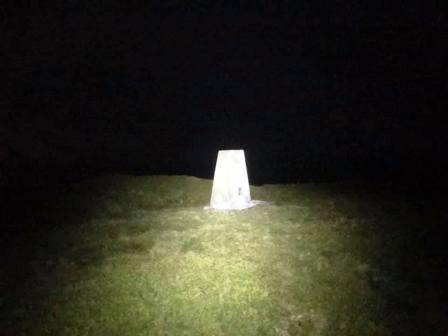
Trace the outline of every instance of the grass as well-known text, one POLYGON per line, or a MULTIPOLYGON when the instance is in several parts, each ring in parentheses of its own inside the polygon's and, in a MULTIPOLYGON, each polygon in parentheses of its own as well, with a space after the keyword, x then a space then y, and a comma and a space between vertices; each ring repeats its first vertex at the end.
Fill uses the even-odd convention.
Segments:
MULTIPOLYGON (((253 199, 269 200, 273 204, 237 212, 204 211, 211 192, 211 181, 182 176, 134 177, 117 175, 86 181, 72 186, 69 190, 40 194, 28 200, 29 215, 25 224, 9 223, 10 234, 3 244, 5 255, 1 277, 1 335, 338 335, 437 335, 447 331, 446 299, 448 295, 442 284, 442 255, 435 249, 430 256, 423 243, 432 236, 427 214, 420 213, 415 202, 365 191, 360 192, 334 185, 271 185, 252 188, 253 199)), ((430 222, 435 224, 439 218, 435 213, 430 222)))

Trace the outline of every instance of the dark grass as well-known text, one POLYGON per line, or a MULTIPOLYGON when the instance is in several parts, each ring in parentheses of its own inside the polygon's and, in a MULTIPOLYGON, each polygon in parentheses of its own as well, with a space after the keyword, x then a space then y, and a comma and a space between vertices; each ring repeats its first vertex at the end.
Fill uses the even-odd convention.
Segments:
POLYGON ((267 185, 252 188, 253 198, 273 202, 270 206, 258 207, 239 212, 204 211, 211 192, 211 181, 181 176, 159 176, 137 177, 114 175, 76 183, 65 189, 17 195, 4 199, 8 209, 2 216, 1 320, 0 335, 445 335, 448 330, 448 301, 444 233, 446 218, 443 197, 418 192, 402 194, 362 185, 332 184, 267 185))

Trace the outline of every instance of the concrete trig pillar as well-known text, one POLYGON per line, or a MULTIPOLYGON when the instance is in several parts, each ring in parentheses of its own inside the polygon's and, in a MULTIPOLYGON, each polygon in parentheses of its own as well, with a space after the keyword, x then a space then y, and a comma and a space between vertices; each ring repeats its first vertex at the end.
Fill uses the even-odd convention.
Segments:
POLYGON ((222 210, 240 210, 248 208, 254 205, 251 200, 249 183, 244 152, 244 150, 219 150, 214 175, 213 185, 210 206, 212 208, 222 210))

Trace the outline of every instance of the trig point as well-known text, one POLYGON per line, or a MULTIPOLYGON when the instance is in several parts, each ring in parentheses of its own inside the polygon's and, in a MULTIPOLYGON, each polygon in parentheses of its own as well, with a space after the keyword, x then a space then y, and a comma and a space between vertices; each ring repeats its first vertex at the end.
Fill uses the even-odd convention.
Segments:
POLYGON ((211 208, 221 210, 240 210, 252 207, 254 204, 251 200, 249 183, 245 159, 244 150, 219 150, 214 175, 213 185, 210 206, 211 208))

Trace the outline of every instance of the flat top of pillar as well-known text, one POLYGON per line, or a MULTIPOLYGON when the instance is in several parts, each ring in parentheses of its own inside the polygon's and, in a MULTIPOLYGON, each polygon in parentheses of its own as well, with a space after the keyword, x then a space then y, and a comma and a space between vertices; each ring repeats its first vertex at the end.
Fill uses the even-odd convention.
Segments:
POLYGON ((243 151, 244 153, 244 150, 242 149, 228 149, 224 150, 219 150, 219 152, 239 152, 243 151))

